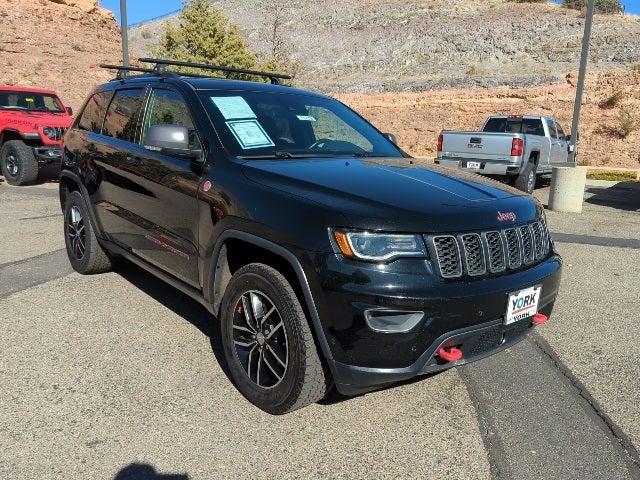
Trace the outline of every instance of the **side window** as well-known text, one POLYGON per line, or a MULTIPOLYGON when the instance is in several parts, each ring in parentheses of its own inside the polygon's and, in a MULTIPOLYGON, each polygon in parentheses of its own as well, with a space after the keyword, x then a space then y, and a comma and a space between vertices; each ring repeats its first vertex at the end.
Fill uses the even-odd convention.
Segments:
POLYGON ((544 136, 544 129, 541 119, 537 119, 527 118, 523 120, 523 133, 530 135, 544 136))
POLYGON ((101 92, 92 96, 90 100, 87 103, 77 123, 77 127, 83 130, 90 131, 96 133, 101 133, 102 124, 108 103, 111 97, 111 92, 101 92))
POLYGON ((349 144, 357 146, 367 152, 373 151, 373 145, 364 137, 335 114, 329 110, 319 106, 308 106, 308 117, 315 119, 310 122, 313 130, 316 142, 323 139, 331 139, 336 145, 343 144, 343 147, 337 147, 337 149, 349 150, 349 144))
POLYGON ((561 140, 566 140, 566 136, 560 124, 556 122, 556 125, 558 137, 561 140))
POLYGON ((143 89, 117 90, 109 106, 102 130, 102 134, 123 140, 133 142, 135 138, 136 127, 142 104, 143 89))
POLYGON ((555 122, 551 119, 547 119, 547 123, 549 130, 551 138, 556 139, 558 138, 557 129, 556 131, 555 122))
POLYGON ((149 100, 147 109, 143 125, 141 138, 143 142, 149 128, 156 125, 167 124, 177 124, 187 127, 189 134, 189 147, 192 149, 201 149, 200 142, 198 138, 194 124, 186 103, 182 96, 176 92, 171 90, 154 89, 149 100))

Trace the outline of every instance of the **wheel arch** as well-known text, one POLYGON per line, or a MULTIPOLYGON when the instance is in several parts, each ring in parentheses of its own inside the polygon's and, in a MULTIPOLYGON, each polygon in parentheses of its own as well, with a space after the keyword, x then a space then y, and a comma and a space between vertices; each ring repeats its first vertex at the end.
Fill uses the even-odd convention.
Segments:
POLYGON ((218 316, 224 293, 233 273, 244 265, 255 262, 264 263, 274 268, 283 274, 294 290, 305 312, 309 316, 314 336, 332 372, 334 371, 333 358, 324 330, 322 326, 306 273, 297 257, 285 247, 259 236, 238 230, 224 230, 217 241, 212 255, 206 284, 203 289, 204 296, 210 303, 214 315, 218 316))
POLYGON ((540 157, 540 151, 538 150, 532 150, 529 155, 528 161, 531 162, 533 159, 534 165, 537 167, 539 165, 540 157))
POLYGON ((23 140, 23 139, 18 130, 10 128, 4 128, 0 133, 0 148, 6 141, 17 140, 23 140))
POLYGON ((64 210, 67 195, 71 192, 78 191, 84 199, 89 213, 89 219, 92 225, 94 231, 98 237, 103 237, 101 226, 97 219, 90 197, 80 177, 75 173, 68 170, 62 170, 60 174, 59 183, 59 196, 61 209, 64 210))

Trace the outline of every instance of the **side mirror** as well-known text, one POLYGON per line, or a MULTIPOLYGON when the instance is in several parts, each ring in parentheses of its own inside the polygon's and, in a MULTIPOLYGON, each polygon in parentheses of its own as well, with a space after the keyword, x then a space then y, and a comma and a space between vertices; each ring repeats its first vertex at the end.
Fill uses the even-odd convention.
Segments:
POLYGON ((66 111, 68 114, 68 115, 72 116, 73 114, 73 109, 70 107, 66 107, 66 111))
POLYGON ((185 157, 192 159, 197 159, 201 157, 202 151, 189 149, 189 133, 186 126, 174 124, 160 124, 149 127, 143 139, 143 145, 146 149, 160 152, 169 155, 185 157))
POLYGON ((565 136, 565 139, 568 143, 571 139, 571 134, 569 134, 565 136))
POLYGON ((383 135, 390 141, 394 144, 397 145, 397 137, 392 133, 384 133, 383 135))

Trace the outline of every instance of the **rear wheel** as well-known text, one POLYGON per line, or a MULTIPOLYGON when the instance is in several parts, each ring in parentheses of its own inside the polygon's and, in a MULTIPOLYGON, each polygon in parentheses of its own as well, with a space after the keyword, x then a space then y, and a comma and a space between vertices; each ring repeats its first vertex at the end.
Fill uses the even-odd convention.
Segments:
POLYGON ((284 414, 311 404, 323 398, 329 386, 329 376, 318 353, 308 321, 295 293, 283 275, 271 267, 261 264, 250 264, 237 271, 233 276, 226 290, 221 309, 221 326, 225 356, 233 379, 241 393, 253 404, 270 414, 284 414))
POLYGON ((537 174, 537 166, 533 161, 529 161, 522 172, 516 178, 515 183, 515 187, 519 189, 528 193, 533 193, 536 184, 537 174))
POLYGON ((112 260, 98 242, 94 231, 88 216, 87 207, 81 194, 77 191, 67 194, 64 212, 64 231, 66 248, 69 260, 74 270, 82 274, 93 274, 106 272, 112 269, 112 260))
POLYGON ((5 143, 0 152, 0 161, 2 173, 8 184, 16 186, 22 185, 36 181, 38 174, 38 164, 32 149, 20 140, 12 140, 5 143))

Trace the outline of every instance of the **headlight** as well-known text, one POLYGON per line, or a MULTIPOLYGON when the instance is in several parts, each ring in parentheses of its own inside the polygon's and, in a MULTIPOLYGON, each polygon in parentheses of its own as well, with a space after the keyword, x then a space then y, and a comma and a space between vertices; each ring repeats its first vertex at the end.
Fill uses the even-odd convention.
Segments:
POLYGON ((48 138, 53 139, 55 139, 57 131, 52 127, 45 127, 43 128, 43 132, 48 138))
POLYGON ((353 258, 370 261, 386 261, 400 257, 427 257, 426 247, 423 240, 420 235, 407 234, 393 234, 357 231, 349 231, 333 230, 333 236, 340 253, 349 258, 353 258))

